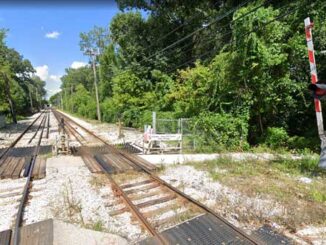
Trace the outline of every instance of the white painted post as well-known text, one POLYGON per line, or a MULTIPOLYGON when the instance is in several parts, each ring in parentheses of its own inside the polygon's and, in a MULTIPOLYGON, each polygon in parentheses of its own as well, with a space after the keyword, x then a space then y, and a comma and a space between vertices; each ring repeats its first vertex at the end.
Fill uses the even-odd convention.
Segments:
POLYGON ((152 113, 152 123, 153 133, 156 133, 156 113, 154 110, 152 113))

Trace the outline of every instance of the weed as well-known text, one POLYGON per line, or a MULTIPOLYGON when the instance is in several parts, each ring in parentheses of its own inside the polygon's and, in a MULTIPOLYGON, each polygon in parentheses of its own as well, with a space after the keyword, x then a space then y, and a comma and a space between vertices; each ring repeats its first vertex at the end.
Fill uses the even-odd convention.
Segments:
POLYGON ((104 187, 107 183, 107 179, 104 175, 100 174, 95 174, 97 175, 92 175, 92 176, 89 181, 90 185, 96 189, 104 187))
POLYGON ((85 225, 84 220, 82 214, 82 208, 81 201, 77 199, 74 195, 71 180, 69 179, 67 184, 64 184, 62 194, 63 200, 62 204, 57 205, 53 204, 51 205, 52 207, 52 212, 54 216, 55 217, 59 217, 63 219, 68 221, 68 222, 81 224, 83 226, 85 225))
POLYGON ((92 229, 96 231, 104 231, 104 225, 102 221, 100 220, 96 221, 92 226, 92 229))
POLYGON ((314 201, 323 203, 326 202, 326 193, 323 193, 315 189, 311 191, 311 196, 314 201))
POLYGON ((130 182, 130 180, 134 180, 138 179, 142 177, 145 177, 146 175, 140 173, 133 170, 132 170, 119 174, 114 175, 114 178, 117 183, 120 184, 128 182, 130 182))

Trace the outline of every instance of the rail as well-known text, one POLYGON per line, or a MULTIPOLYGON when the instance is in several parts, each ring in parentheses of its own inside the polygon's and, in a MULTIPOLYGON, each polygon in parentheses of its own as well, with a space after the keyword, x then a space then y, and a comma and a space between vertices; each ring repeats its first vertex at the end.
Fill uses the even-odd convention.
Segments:
MULTIPOLYGON (((91 131, 60 112, 55 111, 55 113, 58 113, 61 117, 65 118, 65 122, 69 124, 71 122, 76 125, 83 130, 106 145, 111 151, 126 158, 134 164, 145 173, 152 179, 160 184, 164 186, 172 192, 196 206, 205 212, 212 215, 227 226, 245 239, 252 244, 260 244, 260 243, 240 229, 236 227, 225 219, 206 206, 189 196, 179 190, 160 178, 153 172, 142 165, 138 163, 136 156, 130 154, 123 151, 117 149, 106 141, 91 131)), ((159 242, 163 244, 167 244, 167 242, 163 236, 156 231, 146 219, 139 211, 136 206, 132 203, 128 197, 120 187, 114 180, 111 175, 100 166, 102 170, 110 180, 113 185, 113 188, 116 190, 117 194, 123 197, 123 200, 132 212, 136 217, 142 224, 159 242)))
MULTIPOLYGON (((20 241, 19 240, 19 232, 21 224, 24 208, 29 192, 29 190, 31 186, 33 169, 40 149, 41 142, 43 137, 43 133, 45 128, 45 124, 47 115, 44 115, 40 124, 42 128, 38 142, 33 154, 32 158, 31 163, 27 177, 26 183, 25 183, 23 191, 18 210, 16 217, 13 235, 12 244, 15 245, 19 245, 20 241)), ((41 127, 38 127, 38 131, 39 129, 41 127)))

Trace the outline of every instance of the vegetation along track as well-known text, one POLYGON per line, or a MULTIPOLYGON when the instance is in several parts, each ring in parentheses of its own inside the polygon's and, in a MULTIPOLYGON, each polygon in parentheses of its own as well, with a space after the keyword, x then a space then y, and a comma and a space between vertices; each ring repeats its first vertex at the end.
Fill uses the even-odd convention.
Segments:
MULTIPOLYGON (((28 199, 28 196, 32 187, 32 182, 34 174, 34 167, 39 153, 42 140, 44 136, 44 131, 49 125, 49 111, 43 111, 11 144, 11 145, 2 152, 0 159, 0 168, 5 165, 4 162, 7 158, 10 158, 10 152, 29 130, 31 130, 33 125, 38 121, 40 121, 38 126, 32 137, 29 139, 28 144, 39 134, 37 143, 33 150, 31 156, 24 161, 24 157, 20 158, 18 157, 13 159, 17 160, 17 164, 12 164, 9 166, 16 166, 17 169, 19 164, 24 162, 24 171, 23 176, 26 177, 26 180, 22 187, 22 191, 18 190, 21 188, 15 188, 9 195, 11 197, 14 195, 21 195, 21 199, 18 199, 19 202, 17 214, 16 213, 14 224, 13 235, 11 231, 4 231, 9 233, 8 237, 12 244, 16 245, 20 244, 20 228, 22 224, 23 217, 25 205, 28 199)), ((2 195, 5 199, 8 195, 9 194, 2 195)), ((17 178, 21 175, 18 173, 17 178)))
MULTIPOLYGON (((62 113, 54 110, 54 114, 58 121, 64 118, 66 130, 70 134, 83 146, 87 145, 87 139, 77 128, 88 134, 93 138, 96 139, 104 145, 107 154, 102 155, 92 151, 82 151, 82 155, 93 158, 96 162, 100 170, 107 176, 111 183, 111 186, 119 201, 111 204, 113 206, 120 206, 123 202, 123 207, 111 212, 112 216, 120 214, 127 211, 131 212, 141 225, 151 236, 151 241, 160 244, 171 244, 171 237, 161 232, 169 227, 174 226, 181 222, 204 215, 208 215, 219 227, 226 234, 223 239, 237 243, 244 244, 261 244, 256 239, 248 235, 238 228, 234 226, 209 208, 184 193, 158 177, 148 166, 149 164, 136 155, 132 155, 122 150, 118 149, 84 127, 62 113), (111 166, 115 166, 118 170, 113 174, 111 166), (170 215, 161 215, 170 212, 170 215), (123 173, 118 171, 124 169, 123 173), (150 208, 155 206, 155 210, 150 208)), ((190 238, 181 238, 189 241, 190 238)), ((179 239, 174 237, 174 241, 179 239)))

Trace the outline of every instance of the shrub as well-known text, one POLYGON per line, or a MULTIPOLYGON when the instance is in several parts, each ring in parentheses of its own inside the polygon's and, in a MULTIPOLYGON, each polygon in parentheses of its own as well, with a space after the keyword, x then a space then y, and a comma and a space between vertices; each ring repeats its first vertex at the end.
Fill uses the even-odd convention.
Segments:
POLYGON ((117 111, 111 98, 107 98, 101 103, 101 107, 102 119, 103 121, 113 123, 116 121, 117 117, 117 111))
POLYGON ((316 135, 315 137, 307 136, 308 137, 296 136, 290 137, 288 141, 288 147, 291 149, 308 151, 312 151, 314 152, 319 153, 320 149, 320 140, 317 134, 316 135))
POLYGON ((274 149, 286 146, 289 139, 289 137, 285 129, 281 127, 280 128, 276 127, 269 127, 267 130, 267 134, 265 140, 265 144, 270 147, 274 149))
POLYGON ((248 122, 245 117, 234 117, 233 115, 224 113, 223 114, 207 113, 203 113, 195 118, 193 126, 197 139, 197 147, 206 150, 210 149, 214 151, 221 150, 226 148, 231 149, 247 149, 249 146, 247 142, 248 128, 248 122))

